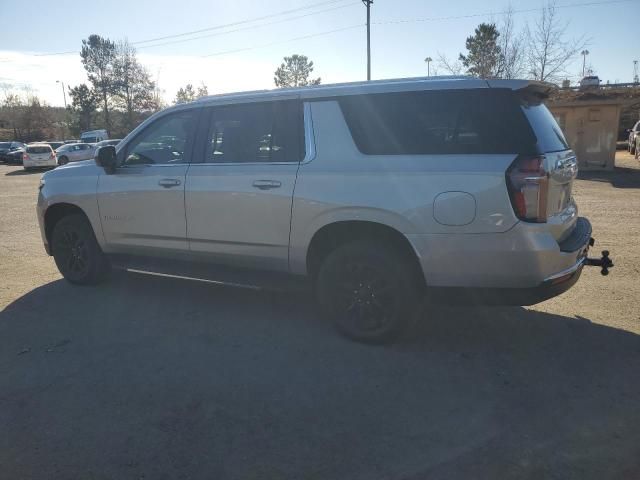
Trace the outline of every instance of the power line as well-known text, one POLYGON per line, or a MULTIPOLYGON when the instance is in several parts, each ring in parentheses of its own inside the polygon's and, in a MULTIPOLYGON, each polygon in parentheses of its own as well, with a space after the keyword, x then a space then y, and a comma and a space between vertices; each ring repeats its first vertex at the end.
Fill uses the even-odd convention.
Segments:
MULTIPOLYGON (((214 30, 221 29, 248 23, 253 23, 258 21, 276 17, 310 9, 314 9, 320 6, 345 2, 345 0, 328 0, 326 1, 274 13, 257 17, 250 18, 226 24, 222 24, 196 30, 190 31, 133 42, 130 44, 137 45, 172 38, 187 36, 214 30)), ((78 49, 72 51, 56 52, 50 53, 34 54, 34 56, 52 56, 74 54, 78 53, 78 49)), ((318 13, 322 13, 326 10, 324 10, 304 15, 307 16, 318 13)))
POLYGON ((272 46, 315 37, 322 36, 365 26, 364 24, 357 24, 345 27, 316 33, 292 38, 286 40, 268 43, 256 46, 224 51, 212 53, 212 54, 203 55, 202 58, 206 58, 215 56, 219 56, 228 54, 242 52, 272 46))
MULTIPOLYGON (((419 18, 373 22, 374 25, 380 25, 401 24, 421 22, 441 21, 445 20, 464 19, 468 18, 485 17, 489 15, 501 15, 509 13, 527 13, 540 11, 547 7, 540 7, 528 9, 494 12, 489 12, 463 15, 436 17, 419 18)), ((578 3, 563 5, 556 4, 553 8, 569 8, 589 6, 603 5, 630 2, 635 0, 611 0, 607 1, 599 1, 584 3, 578 3)))
POLYGON ((222 32, 218 32, 184 39, 176 40, 150 45, 145 45, 137 48, 138 50, 142 49, 182 43, 205 38, 209 38, 222 35, 269 26, 276 24, 283 23, 318 14, 345 8, 359 4, 355 2, 344 5, 335 6, 330 8, 291 17, 257 25, 252 25, 222 32))
MULTIPOLYGON (((131 43, 134 44, 146 43, 163 39, 191 35, 200 32, 223 28, 244 23, 251 23, 261 19, 270 18, 306 9, 315 8, 322 5, 337 3, 345 0, 333 0, 276 13, 223 25, 214 26, 207 28, 153 39, 149 39, 131 43)), ((499 15, 509 13, 503 10, 502 12, 486 12, 473 14, 450 16, 407 19, 371 22, 375 25, 388 25, 449 20, 482 17, 489 15, 499 15)), ((246 51, 308 38, 324 35, 358 27, 363 25, 358 24, 347 27, 289 39, 256 46, 218 52, 202 57, 208 57, 246 51)), ((613 4, 630 2, 635 0, 609 0, 561 5, 555 5, 555 8, 570 8, 613 4)), ((279 23, 290 20, 289 18, 265 24, 204 36, 193 38, 193 40, 218 35, 279 23)), ((34 54, 34 56, 47 56, 77 54, 77 50, 64 52, 34 54)), ((544 7, 530 9, 512 10, 511 13, 527 13, 541 11, 544 7)), ((191 39, 169 42, 138 48, 149 48, 153 46, 161 46, 191 40, 191 39)), ((342 6, 310 13, 297 17, 308 16, 343 7, 342 6)))
MULTIPOLYGON (((316 8, 323 5, 341 3, 343 3, 347 0, 327 0, 329 1, 320 2, 313 5, 309 5, 266 15, 260 16, 225 24, 217 25, 196 30, 175 34, 134 42, 131 43, 134 45, 168 39, 182 37, 214 30, 237 26, 248 23, 252 23, 263 20, 289 14, 304 10, 316 8)), ((305 15, 306 16, 323 12, 316 12, 305 15)))

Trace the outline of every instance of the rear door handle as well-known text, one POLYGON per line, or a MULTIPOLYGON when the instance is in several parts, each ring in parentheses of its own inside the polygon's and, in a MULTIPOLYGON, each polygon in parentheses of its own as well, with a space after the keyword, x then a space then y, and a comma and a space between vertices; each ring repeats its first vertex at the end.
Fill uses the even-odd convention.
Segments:
POLYGON ((165 188, 170 188, 175 187, 181 185, 181 181, 177 179, 166 178, 164 179, 159 180, 158 185, 159 185, 165 188))
POLYGON ((266 190, 281 187, 281 183, 280 181, 272 180, 257 180, 252 183, 254 187, 262 190, 266 190))

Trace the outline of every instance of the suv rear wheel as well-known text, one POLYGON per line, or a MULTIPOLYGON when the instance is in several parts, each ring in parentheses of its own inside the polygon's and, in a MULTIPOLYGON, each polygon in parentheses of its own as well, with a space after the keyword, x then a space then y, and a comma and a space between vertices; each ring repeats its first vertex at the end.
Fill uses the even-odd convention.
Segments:
POLYGON ((56 224, 52 234, 52 251, 54 259, 59 270, 66 280, 74 284, 87 285, 98 283, 104 279, 109 271, 109 262, 98 244, 90 224, 83 215, 75 214, 61 218, 56 224))
POLYGON ((393 342, 406 327, 415 313, 417 305, 418 289, 410 263, 391 246, 367 241, 356 241, 339 246, 326 257, 319 270, 316 280, 316 294, 321 307, 331 318, 336 328, 347 337, 360 342, 379 344, 393 342))

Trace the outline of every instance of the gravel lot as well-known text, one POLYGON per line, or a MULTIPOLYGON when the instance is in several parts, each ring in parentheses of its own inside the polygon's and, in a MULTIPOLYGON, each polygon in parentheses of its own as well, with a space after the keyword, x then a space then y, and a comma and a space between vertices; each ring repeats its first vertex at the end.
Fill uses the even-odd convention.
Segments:
POLYGON ((338 337, 304 296, 273 295, 140 275, 118 274, 106 285, 95 288, 73 287, 61 280, 53 262, 43 251, 34 211, 39 174, 25 174, 18 167, 0 166, 0 479, 196 479, 508 479, 512 478, 639 479, 640 467, 640 164, 621 152, 616 173, 583 175, 575 191, 582 212, 593 222, 597 250, 610 249, 616 265, 609 277, 601 277, 597 269, 586 269, 579 283, 565 295, 531 308, 436 308, 397 345, 379 348, 358 345, 338 337))

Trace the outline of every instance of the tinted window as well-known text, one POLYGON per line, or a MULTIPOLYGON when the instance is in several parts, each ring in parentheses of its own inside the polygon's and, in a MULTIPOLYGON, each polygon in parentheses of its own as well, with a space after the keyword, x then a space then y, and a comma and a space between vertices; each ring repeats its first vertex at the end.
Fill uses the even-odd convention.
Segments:
POLYGON ((366 154, 396 155, 411 154, 517 153, 525 149, 531 150, 535 142, 531 131, 510 90, 490 90, 415 92, 352 96, 340 98, 339 102, 352 135, 360 151, 366 154))
POLYGON ((39 154, 46 153, 51 153, 51 148, 48 146, 28 146, 26 151, 29 153, 39 154))
POLYGON ((213 108, 207 140, 207 148, 205 154, 205 162, 210 163, 284 162, 298 162, 304 157, 303 126, 301 102, 295 101, 274 102, 238 105, 213 108))
POLYGON ((197 112, 190 110, 163 117, 154 122, 132 141, 127 147, 127 154, 125 158, 125 164, 131 165, 152 164, 179 164, 188 162, 188 148, 195 129, 195 116, 197 112))
POLYGON ((562 131, 552 114, 540 100, 535 98, 526 98, 522 100, 522 109, 534 131, 537 141, 537 150, 542 153, 567 150, 569 147, 562 131))

